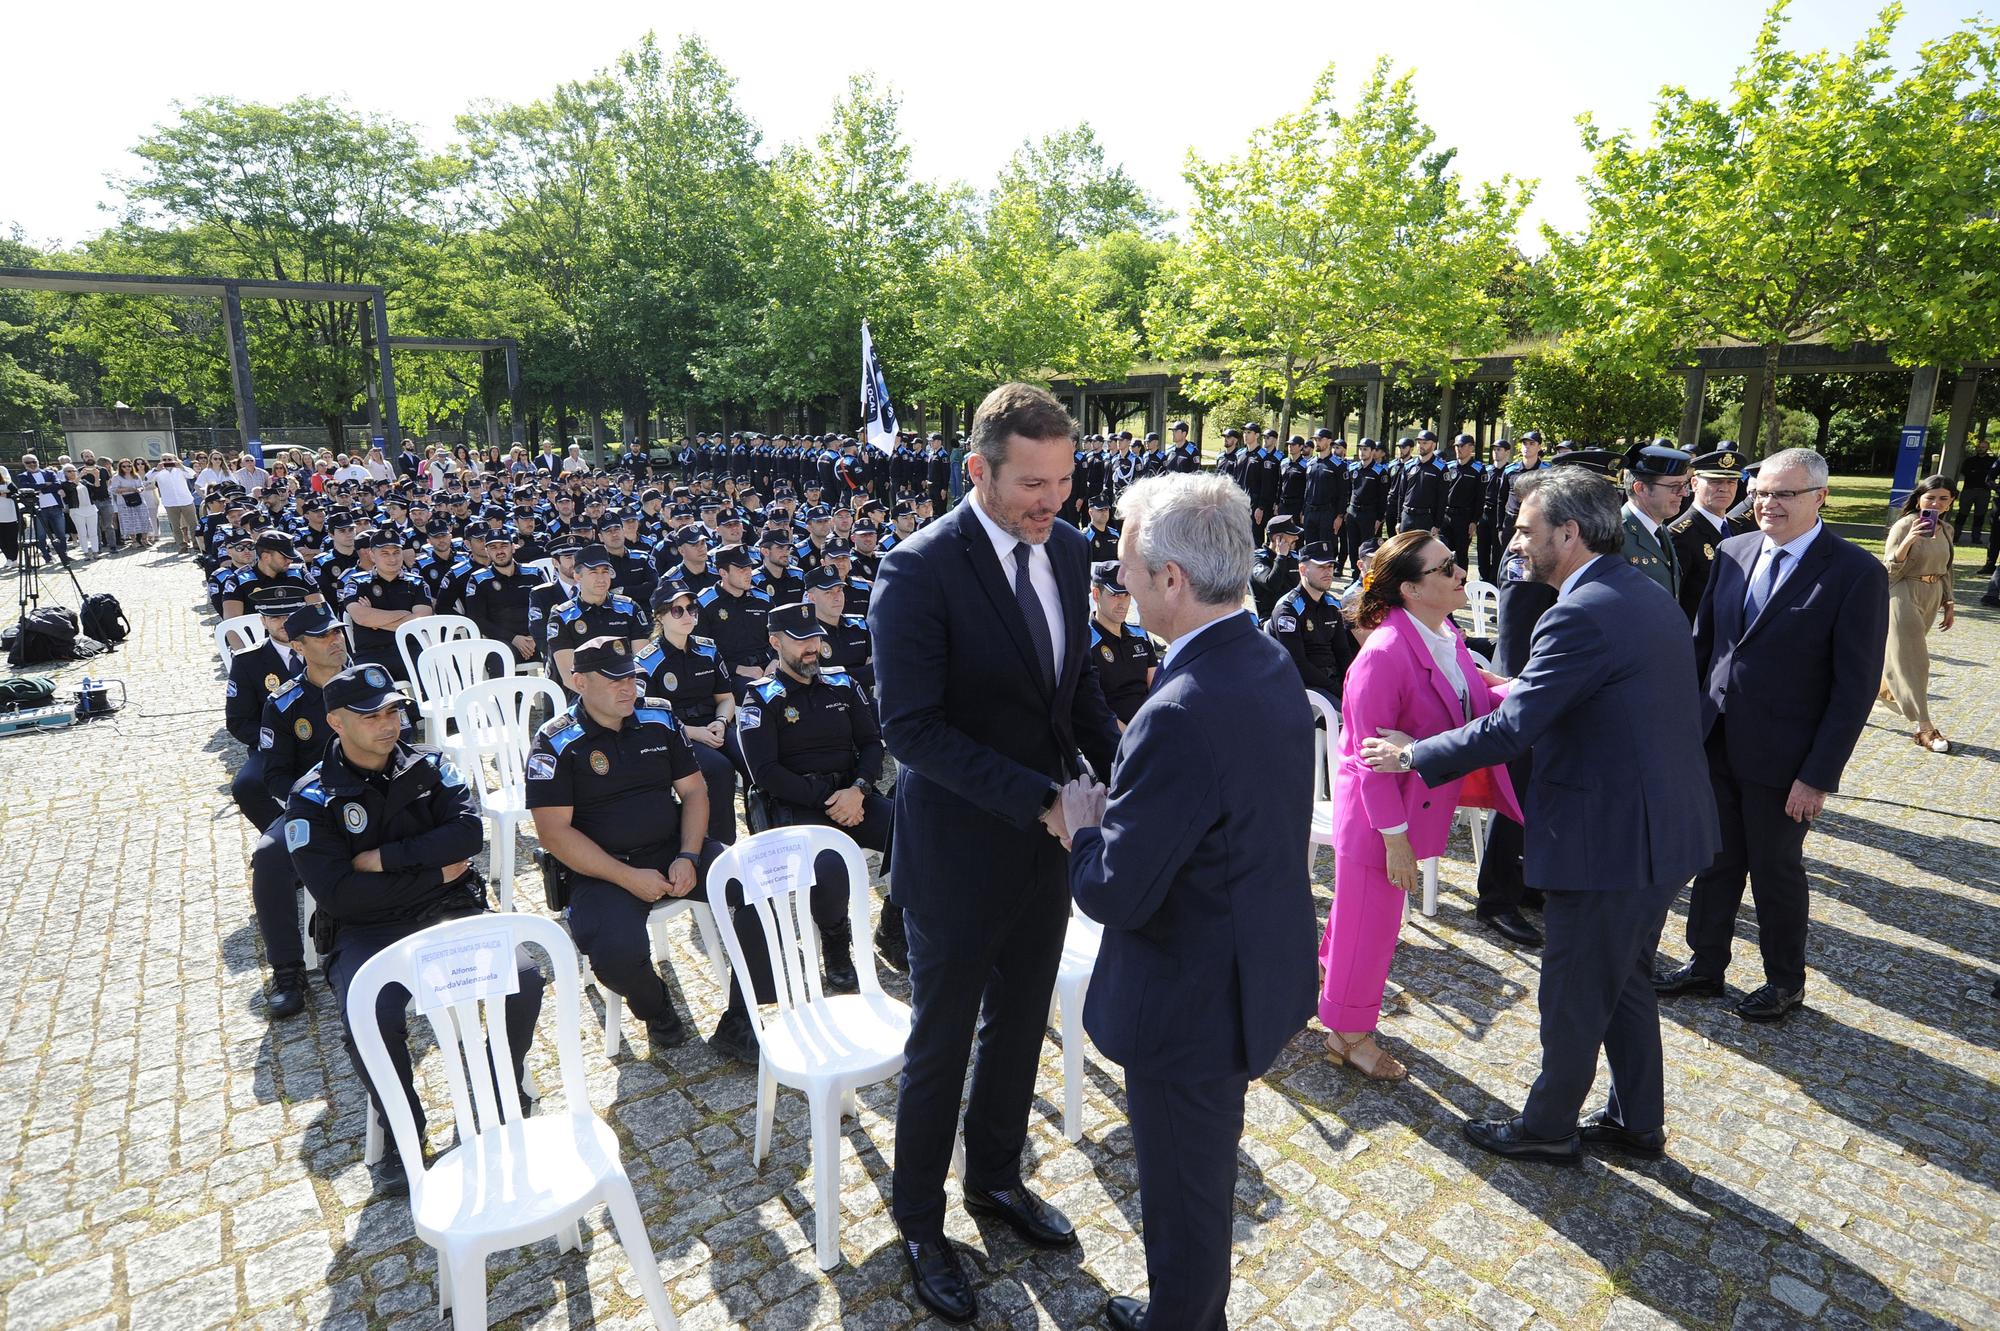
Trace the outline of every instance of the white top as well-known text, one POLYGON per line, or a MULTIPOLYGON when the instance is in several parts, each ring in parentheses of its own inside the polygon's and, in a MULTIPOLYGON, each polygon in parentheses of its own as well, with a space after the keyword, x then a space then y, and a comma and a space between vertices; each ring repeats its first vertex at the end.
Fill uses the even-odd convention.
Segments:
MULTIPOLYGON (((1060 596, 1046 544, 1030 545, 1029 570, 1030 581, 1047 619, 1053 654, 1053 669, 1058 680, 1063 672, 1066 639, 1060 596)), ((1024 543, 1000 527, 985 513, 977 489, 973 489, 973 511, 990 539, 1008 585, 1013 586, 1016 574, 1014 548, 1024 543)))
POLYGON ((160 466, 150 473, 162 503, 169 508, 194 505, 195 501, 189 482, 187 468, 160 466))
POLYGON ((259 467, 238 468, 230 477, 247 491, 252 491, 269 483, 269 474, 259 467))
POLYGON ((588 463, 580 456, 573 455, 566 458, 561 465, 561 470, 567 474, 581 472, 587 469, 588 463))
POLYGON ((365 465, 367 472, 372 480, 394 480, 394 470, 392 464, 385 460, 370 459, 365 465))
POLYGON ((1215 626, 1240 616, 1249 614, 1249 610, 1239 610, 1230 614, 1226 614, 1208 622, 1185 634, 1171 643, 1159 666, 1159 671, 1164 672, 1171 668, 1173 662, 1186 646, 1191 643, 1202 634, 1215 626))
POLYGON ((1586 570, 1601 557, 1594 554, 1566 578, 1559 587, 1558 599, 1566 597, 1571 591, 1586 570))
POLYGON ((228 479, 228 473, 212 466, 206 466, 198 474, 196 480, 197 485, 205 492, 211 486, 222 483, 228 479))
POLYGON ((1767 534, 1752 569, 1745 596, 1746 606, 1777 549, 1783 549, 1787 557, 1771 590, 1773 598, 1798 567, 1803 555, 1823 529, 1823 522, 1817 521, 1806 533, 1781 547, 1775 544, 1767 534))
POLYGON ((1457 639, 1448 625, 1435 632, 1414 615, 1409 615, 1410 621, 1418 631, 1433 659, 1444 674, 1463 704, 1469 695, 1467 681, 1457 657, 1457 639))
POLYGON ((350 461, 346 466, 337 468, 334 474, 334 480, 342 482, 352 481, 366 483, 373 479, 365 466, 350 461))

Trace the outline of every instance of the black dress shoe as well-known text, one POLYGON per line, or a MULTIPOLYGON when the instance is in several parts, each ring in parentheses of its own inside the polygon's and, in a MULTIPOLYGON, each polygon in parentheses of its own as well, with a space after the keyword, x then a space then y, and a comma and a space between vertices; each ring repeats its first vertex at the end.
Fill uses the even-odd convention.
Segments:
POLYGON ((407 1195, 409 1190, 407 1175, 395 1140, 385 1127, 384 1155, 370 1168, 373 1195, 387 1197, 407 1195))
POLYGON ((822 968, 825 992, 832 994, 854 994, 858 992, 858 977, 852 958, 852 927, 844 923, 836 928, 822 928, 821 933, 822 968))
POLYGON ((908 949, 901 908, 885 902, 882 918, 874 931, 873 940, 880 956, 892 968, 901 972, 908 972, 908 949))
POLYGON ((1527 1136, 1519 1117, 1509 1119, 1467 1120, 1463 1125, 1464 1136, 1483 1150, 1511 1159, 1561 1164, 1576 1164, 1581 1158, 1580 1134, 1573 1132, 1563 1137, 1544 1139, 1527 1136))
POLYGON ((1579 1121, 1579 1136, 1585 1145, 1606 1147, 1644 1158, 1659 1158, 1665 1155, 1665 1130, 1634 1131, 1611 1119, 1608 1108, 1593 1112, 1579 1121))
POLYGON ((1725 992, 1723 980, 1719 977, 1703 975, 1697 972, 1692 961, 1664 974, 1654 977, 1652 983, 1657 996, 1670 997, 1685 995, 1722 996, 1725 992))
POLYGON ((303 967, 287 967, 275 971, 267 999, 267 1017, 272 1020, 285 1019, 299 1014, 306 1006, 306 981, 303 967))
POLYGON ((1737 1015, 1748 1021, 1770 1023, 1782 1021, 1789 1012, 1801 1006, 1803 1001, 1803 989, 1785 990, 1767 983, 1743 999, 1734 1007, 1737 1015))
POLYGON ((732 1059, 756 1067, 760 1060, 760 1050, 747 1011, 733 1008, 725 1013, 707 1042, 709 1048, 732 1059))
POLYGON ((1029 1243, 1045 1248, 1066 1248, 1076 1246, 1080 1241, 1071 1222, 1062 1212, 1043 1201, 1024 1185, 992 1191, 966 1188, 964 1199, 966 1210, 975 1215, 987 1215, 1004 1221, 1029 1243))
POLYGON ((1504 938, 1520 946, 1533 948, 1542 946, 1544 940, 1542 934, 1517 909, 1478 917, 1481 923, 1504 938))
POLYGON ((1108 1325, 1116 1331, 1140 1331, 1144 1324, 1148 1305, 1145 1301, 1129 1296, 1113 1296, 1108 1300, 1105 1316, 1108 1325))
POLYGON ((665 1015, 645 1021, 651 1052, 657 1054, 686 1043, 691 1034, 686 1023, 670 1006, 665 1015))
POLYGON ((976 1298, 967 1281, 956 1250, 946 1238, 927 1241, 898 1240, 909 1266, 915 1291, 920 1302, 939 1318, 953 1325, 969 1324, 976 1316, 978 1310, 976 1298))

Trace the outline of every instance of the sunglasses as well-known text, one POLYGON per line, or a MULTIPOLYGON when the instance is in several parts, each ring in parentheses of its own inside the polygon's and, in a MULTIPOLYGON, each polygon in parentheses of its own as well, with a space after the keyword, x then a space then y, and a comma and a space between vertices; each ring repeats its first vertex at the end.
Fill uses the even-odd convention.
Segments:
POLYGON ((675 618, 689 618, 694 616, 696 612, 693 607, 679 604, 672 604, 665 608, 661 613, 668 617, 675 618))
POLYGON ((1444 562, 1434 567, 1423 569, 1423 575, 1442 574, 1449 575, 1457 570, 1458 566, 1455 557, 1448 557, 1444 562))

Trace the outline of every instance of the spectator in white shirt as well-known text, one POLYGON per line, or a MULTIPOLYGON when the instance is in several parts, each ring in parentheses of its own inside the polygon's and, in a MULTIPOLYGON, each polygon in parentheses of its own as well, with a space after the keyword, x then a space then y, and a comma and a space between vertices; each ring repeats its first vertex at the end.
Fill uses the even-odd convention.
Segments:
MULTIPOLYGON (((155 487, 167 514, 175 539, 177 553, 196 549, 196 503, 187 472, 176 455, 169 453, 162 456, 159 468, 153 474, 155 487)), ((239 461, 250 463, 247 453, 239 461)))
POLYGON ((224 460, 219 453, 212 456, 204 453, 195 455, 192 461, 202 463, 195 478, 195 487, 198 492, 205 493, 213 486, 223 483, 229 479, 229 473, 223 469, 224 460))
POLYGON ((238 484, 249 494, 268 484, 269 476, 252 455, 246 452, 238 456, 236 469, 229 478, 238 484))
POLYGON ((571 444, 568 449, 566 456, 562 464, 562 472, 567 475, 586 471, 588 466, 587 462, 582 458, 579 445, 571 444))
POLYGON ((371 480, 393 481, 395 477, 393 465, 385 458, 382 448, 371 447, 368 454, 365 468, 371 480))

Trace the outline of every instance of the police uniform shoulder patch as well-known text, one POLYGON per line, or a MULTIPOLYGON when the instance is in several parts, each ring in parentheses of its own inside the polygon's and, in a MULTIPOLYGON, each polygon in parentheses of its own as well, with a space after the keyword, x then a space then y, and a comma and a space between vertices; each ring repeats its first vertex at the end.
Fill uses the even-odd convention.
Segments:
POLYGON ((275 741, 274 730, 269 727, 259 727, 259 742, 258 746, 260 750, 268 750, 274 747, 275 741))
POLYGON ((841 619, 844 625, 851 628, 864 629, 868 628, 866 617, 856 615, 846 615, 841 619))
POLYGON ((784 694, 784 683, 774 676, 767 676, 752 682, 751 689, 766 703, 784 694))
POLYGON ((654 698, 646 698, 635 708, 634 717, 639 722, 665 725, 671 729, 679 729, 679 723, 671 707, 671 703, 664 699, 654 698))
POLYGON ((820 674, 822 679, 829 684, 852 687, 853 682, 852 677, 843 669, 827 667, 822 667, 820 674))
POLYGON ((287 819, 285 829, 285 843, 288 852, 296 852, 309 844, 311 837, 311 825, 306 819, 287 819))
POLYGON ((748 731, 756 728, 760 725, 762 717, 761 709, 753 706, 743 706, 736 711, 736 721, 739 731, 748 731))
POLYGON ((1272 619, 1271 624, 1273 631, 1280 633, 1289 633, 1297 630, 1299 623, 1297 615, 1286 610, 1282 609, 1272 619))
POLYGON ((231 698, 238 696, 238 685, 233 677, 226 682, 226 697, 231 698))
POLYGON ((750 593, 751 597, 766 604, 772 603, 772 597, 767 593, 759 589, 753 588, 750 593))
POLYGON ((718 656, 718 650, 715 642, 711 639, 703 637, 690 637, 691 650, 698 654, 712 658, 718 656))
POLYGON ((552 779, 555 773, 556 763, 555 755, 544 752, 531 753, 526 763, 525 772, 526 779, 539 781, 552 779))

